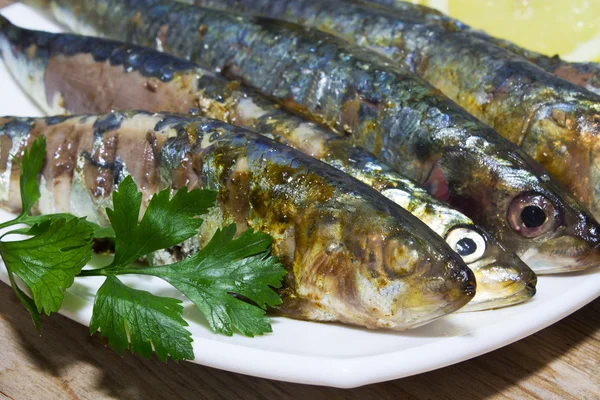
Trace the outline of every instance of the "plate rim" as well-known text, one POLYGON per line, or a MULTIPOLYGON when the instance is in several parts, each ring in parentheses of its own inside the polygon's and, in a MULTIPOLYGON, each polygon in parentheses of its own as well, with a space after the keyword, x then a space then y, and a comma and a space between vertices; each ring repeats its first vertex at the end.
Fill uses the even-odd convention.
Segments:
MULTIPOLYGON (((449 336, 432 343, 427 343, 405 349, 380 354, 352 356, 304 355, 251 347, 203 337, 194 337, 193 347, 196 358, 188 362, 237 373, 268 379, 302 384, 319 385, 340 388, 352 388, 406 377, 446 367, 501 348, 542 330, 578 310, 600 296, 600 288, 595 279, 588 279, 576 285, 547 302, 542 303, 524 313, 518 313, 481 328, 456 336, 449 336), (440 354, 438 357, 418 357, 424 346, 428 353, 440 354), (399 357, 412 359, 412 363, 396 362, 399 357), (520 328, 508 330, 500 325, 520 326, 520 328), (453 352, 456 348, 463 349, 470 346, 469 351, 453 352), (531 318, 531 313, 536 313, 537 318, 531 318)), ((70 300, 82 300, 89 303, 88 297, 67 290, 60 314, 87 327, 91 316, 88 311, 84 312, 69 309, 70 300)), ((4 267, 0 271, 0 279, 8 284, 4 267)), ((591 271, 583 271, 581 275, 600 274, 597 268, 591 271)))
MULTIPOLYGON (((344 356, 322 355, 305 355, 252 347, 204 337, 194 337, 193 347, 196 358, 190 362, 206 366, 257 377, 304 384, 332 386, 339 388, 352 388, 374 383, 402 378, 441 368, 467 360, 500 348, 542 330, 574 312, 600 296, 600 268, 569 275, 586 275, 591 272, 590 279, 580 281, 564 292, 551 299, 529 309, 524 313, 516 313, 491 324, 460 335, 444 337, 432 343, 425 343, 405 349, 370 355, 344 356), (425 357, 419 356, 425 346, 428 353, 434 352, 437 357, 425 357), (399 357, 410 357, 411 363, 397 361, 399 357), (506 325, 518 327, 506 329, 506 325)), ((72 302, 67 301, 59 313, 85 326, 89 324, 90 312, 67 308, 72 302)), ((65 293, 67 299, 89 302, 90 298, 69 290, 65 293)), ((0 14, 18 7, 23 11, 40 15, 20 3, 16 3, 0 10, 0 14)), ((0 262, 0 280, 7 282, 4 265, 0 262)))

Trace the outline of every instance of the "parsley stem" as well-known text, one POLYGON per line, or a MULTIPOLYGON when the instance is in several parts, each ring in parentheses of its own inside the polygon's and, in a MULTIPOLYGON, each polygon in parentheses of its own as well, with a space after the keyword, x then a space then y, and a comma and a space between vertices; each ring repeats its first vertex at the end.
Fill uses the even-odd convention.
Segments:
POLYGON ((107 276, 128 275, 132 274, 143 275, 149 275, 156 276, 156 274, 153 270, 157 267, 133 267, 128 268, 122 267, 117 268, 109 266, 106 267, 95 269, 82 270, 77 276, 79 277, 94 276, 107 276))
POLYGON ((101 268, 99 269, 81 270, 79 274, 75 275, 78 277, 101 276, 106 276, 113 275, 115 274, 110 274, 106 268, 101 268))
POLYGON ((10 220, 0 224, 0 229, 3 229, 17 224, 21 223, 20 218, 22 217, 20 216, 15 219, 11 220, 10 220))

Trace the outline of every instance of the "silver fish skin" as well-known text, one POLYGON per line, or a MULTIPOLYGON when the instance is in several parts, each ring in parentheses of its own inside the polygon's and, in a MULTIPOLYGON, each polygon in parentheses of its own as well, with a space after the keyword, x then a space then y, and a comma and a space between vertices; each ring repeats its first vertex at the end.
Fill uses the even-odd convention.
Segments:
POLYGON ((195 4, 231 11, 264 15, 297 23, 327 31, 348 41, 382 53, 394 62, 424 78, 469 112, 514 143, 539 162, 590 210, 596 219, 600 218, 600 139, 600 96, 547 72, 504 48, 496 46, 480 35, 474 35, 471 31, 448 28, 448 24, 433 24, 415 17, 415 13, 375 9, 361 4, 347 3, 340 9, 338 2, 333 0, 193 0, 195 4))
POLYGON ((475 294, 474 275, 442 239, 409 213, 366 185, 327 165, 256 133, 207 118, 140 112, 114 112, 106 115, 38 118, 0 118, 1 204, 16 212, 19 207, 19 167, 10 154, 19 155, 37 136, 44 135, 47 141, 47 159, 41 175, 39 211, 43 213, 68 212, 102 223, 106 221, 106 207, 111 205, 111 194, 126 175, 132 176, 143 194, 143 205, 147 203, 152 194, 163 188, 207 188, 218 191, 218 204, 206 218, 196 248, 206 242, 216 228, 235 222, 239 233, 249 227, 266 232, 274 237, 272 250, 288 270, 281 293, 284 301, 279 310, 283 315, 312 320, 337 321, 372 328, 409 329, 432 321, 465 305, 475 294))
POLYGON ((189 62, 151 49, 104 39, 65 34, 57 34, 21 29, 5 21, 0 27, 0 49, 4 49, 4 59, 9 69, 21 85, 49 115, 62 114, 101 113, 116 109, 144 109, 151 112, 165 111, 185 113, 192 109, 195 113, 260 132, 339 169, 374 188, 413 214, 446 240, 473 272, 478 283, 477 294, 460 312, 502 307, 521 303, 535 294, 536 274, 513 253, 506 251, 491 234, 474 225, 470 219, 432 196, 409 179, 398 174, 371 154, 332 131, 291 114, 253 91, 198 67, 189 62), (165 75, 165 71, 171 71, 170 78, 165 75), (128 90, 116 90, 125 86, 128 90))
POLYGON ((585 269, 597 265, 600 257, 600 227, 590 213, 558 184, 550 174, 521 150, 459 107, 422 79, 390 63, 388 59, 321 32, 265 18, 243 16, 169 1, 151 0, 94 0, 48 0, 43 3, 59 21, 78 32, 106 36, 160 49, 187 59, 231 78, 235 78, 308 118, 352 135, 355 140, 385 162, 423 185, 431 193, 454 206, 496 237, 508 250, 516 252, 535 272, 552 273, 585 269))
POLYGON ((443 26, 448 32, 466 32, 494 45, 507 50, 514 54, 524 58, 548 72, 600 95, 600 63, 594 62, 570 62, 562 59, 557 55, 549 56, 521 47, 510 41, 491 36, 483 31, 472 27, 437 10, 432 8, 400 0, 341 0, 372 6, 381 6, 401 12, 404 17, 422 19, 429 23, 433 23, 443 26))

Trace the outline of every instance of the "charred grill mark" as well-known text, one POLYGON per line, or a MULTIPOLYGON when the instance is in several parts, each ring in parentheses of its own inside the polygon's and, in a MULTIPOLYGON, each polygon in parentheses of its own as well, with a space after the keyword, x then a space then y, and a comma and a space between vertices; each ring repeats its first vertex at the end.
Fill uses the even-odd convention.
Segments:
POLYGON ((116 131, 120 128, 122 123, 125 118, 125 115, 118 113, 110 113, 98 118, 95 122, 93 126, 94 132, 96 139, 100 139, 102 135, 108 132, 116 131))
POLYGON ((61 179, 66 179, 71 180, 72 178, 79 150, 79 143, 83 136, 79 130, 79 128, 76 124, 72 124, 64 134, 64 138, 58 146, 52 155, 52 157, 47 158, 46 163, 51 164, 47 166, 52 170, 52 174, 54 180, 61 179))
POLYGON ((44 201, 44 207, 40 212, 69 212, 71 207, 71 196, 74 178, 78 166, 78 162, 81 152, 86 150, 91 143, 90 124, 80 123, 75 118, 60 123, 39 128, 39 132, 44 132, 47 139, 47 155, 44 175, 46 183, 46 189, 53 195, 52 200, 53 204, 48 204, 48 201, 44 201))
POLYGON ((146 135, 146 144, 144 150, 143 161, 144 161, 140 169, 142 176, 141 182, 137 184, 143 188, 149 188, 151 193, 160 186, 159 161, 159 152, 160 146, 155 131, 148 131, 146 135))
POLYGON ((118 184, 123 167, 122 163, 117 159, 118 133, 124 118, 123 114, 111 113, 96 120, 93 126, 94 134, 94 141, 91 153, 86 151, 82 152, 82 155, 86 161, 84 168, 84 174, 86 181, 86 186, 90 192, 91 197, 97 201, 103 198, 108 198, 111 194, 114 186, 118 184))
POLYGON ((117 138, 111 135, 104 144, 103 149, 97 149, 96 157, 106 161, 99 161, 91 154, 85 151, 81 154, 93 169, 86 166, 86 168, 89 173, 90 178, 96 184, 89 187, 94 187, 93 193, 95 197, 107 197, 112 191, 113 186, 118 185, 123 168, 123 164, 119 160, 109 161, 115 152, 117 138))
POLYGON ((28 135, 33 127, 35 126, 36 120, 32 118, 9 118, 8 122, 3 125, 3 130, 10 134, 11 138, 15 138, 19 140, 28 135))

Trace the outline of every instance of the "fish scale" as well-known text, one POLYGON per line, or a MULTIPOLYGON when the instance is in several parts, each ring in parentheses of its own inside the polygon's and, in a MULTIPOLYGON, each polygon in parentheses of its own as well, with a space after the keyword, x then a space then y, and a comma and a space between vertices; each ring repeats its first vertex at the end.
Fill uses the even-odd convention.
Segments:
POLYGON ((197 238, 187 243, 174 253, 184 256, 207 242, 217 228, 235 222, 239 233, 248 227, 265 231, 273 237, 272 250, 288 270, 282 291, 283 303, 278 309, 283 315, 310 320, 337 321, 373 328, 409 329, 432 321, 465 305, 475 294, 474 275, 442 239, 409 213, 366 185, 327 165, 258 134, 208 118, 140 112, 115 112, 105 115, 87 115, 59 118, 0 118, 0 171, 8 176, 1 191, 9 196, 1 204, 15 212, 19 211, 19 162, 11 157, 10 150, 15 148, 18 155, 39 136, 46 136, 48 158, 41 172, 39 212, 67 212, 102 223, 107 221, 106 208, 112 206, 111 195, 123 176, 131 175, 140 187, 144 209, 153 194, 165 187, 175 190, 183 187, 212 189, 218 192, 217 204, 205 218, 197 238), (319 269, 329 270, 329 275, 319 274, 319 269), (396 288, 392 291, 378 290, 387 286, 396 288))
POLYGON ((595 63, 564 65, 560 60, 536 56, 506 42, 495 40, 480 32, 474 32, 467 26, 416 6, 398 2, 393 3, 394 10, 381 9, 350 1, 340 8, 339 2, 332 0, 218 0, 190 0, 185 2, 236 12, 244 12, 282 19, 327 31, 348 41, 382 53, 395 63, 421 76, 476 117, 519 146, 540 163, 576 196, 596 217, 600 216, 600 198, 596 198, 600 181, 596 171, 600 162, 600 145, 596 139, 600 133, 600 95, 581 88, 577 83, 593 90, 600 71, 595 63), (273 12, 274 3, 278 3, 278 13, 273 12), (543 67, 542 68, 527 61, 532 59, 543 67), (572 79, 575 83, 560 78, 572 79))
POLYGON ((106 112, 118 108, 136 109, 144 108, 148 111, 184 112, 192 105, 195 113, 258 131, 339 169, 374 188, 416 216, 447 241, 452 248, 458 250, 460 243, 471 245, 458 251, 481 283, 473 300, 461 310, 469 311, 511 305, 525 300, 534 294, 536 275, 513 253, 508 252, 488 233, 473 224, 471 220, 433 197, 410 180, 398 174, 371 154, 337 134, 291 114, 252 91, 219 77, 188 62, 154 50, 103 39, 64 34, 54 34, 21 29, 6 23, 0 34, 8 39, 13 57, 5 57, 9 69, 35 71, 31 76, 45 76, 44 81, 19 82, 24 87, 34 88, 34 93, 44 93, 45 99, 37 98, 40 106, 50 112, 72 113, 85 112, 106 112), (141 88, 140 94, 132 95, 132 89, 127 97, 98 102, 98 98, 114 78, 141 88), (82 85, 76 71, 90 70, 100 67, 109 72, 100 74, 87 85, 82 85), (69 92, 75 89, 80 96, 88 95, 96 101, 90 102, 73 101, 69 92), (62 110, 51 110, 52 99, 57 96, 61 97, 62 110), (168 79, 159 71, 166 67, 175 72, 168 79), (189 86, 177 84, 182 80, 192 82, 189 86), (171 89, 174 96, 164 96, 171 89))
POLYGON ((568 62, 555 55, 551 57, 523 48, 509 41, 491 36, 480 30, 474 29, 458 20, 451 18, 435 9, 399 0, 342 0, 361 4, 377 4, 400 12, 402 16, 415 19, 422 19, 428 23, 437 24, 445 28, 448 32, 463 31, 509 51, 528 60, 548 72, 570 81, 600 95, 600 64, 595 62, 568 62))
POLYGON ((600 228, 591 214, 578 202, 542 167, 516 146, 504 139, 488 126, 480 122, 419 77, 394 65, 388 59, 322 32, 266 18, 242 16, 211 9, 160 0, 91 1, 71 0, 48 0, 36 5, 49 8, 58 20, 73 29, 162 49, 184 58, 194 55, 193 62, 239 80, 281 103, 285 107, 315 121, 351 135, 358 144, 364 146, 388 164, 424 185, 431 193, 448 202, 498 238, 507 249, 514 251, 536 270, 547 272, 584 269, 597 264, 599 258, 600 228), (308 70, 319 84, 311 96, 296 95, 297 80, 290 78, 308 70), (542 225, 528 226, 522 211, 528 206, 538 208, 547 217, 542 225), (404 126, 397 116, 408 109, 415 115, 415 134, 404 135, 404 126), (243 50, 238 45, 239 33, 246 31, 243 50), (281 77, 274 75, 273 64, 284 71, 281 77), (320 68, 322 58, 328 60, 326 67, 320 68), (116 24, 124 29, 111 29, 116 24))

